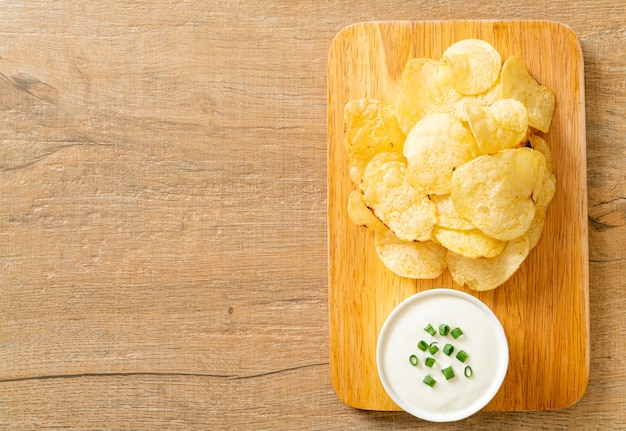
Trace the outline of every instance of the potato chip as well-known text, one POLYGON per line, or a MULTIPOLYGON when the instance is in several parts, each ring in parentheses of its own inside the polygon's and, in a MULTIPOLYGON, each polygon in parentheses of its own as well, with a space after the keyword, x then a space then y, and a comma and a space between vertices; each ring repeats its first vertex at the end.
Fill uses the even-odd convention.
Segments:
POLYGON ((529 148, 522 148, 503 150, 495 154, 480 156, 456 170, 452 178, 451 198, 456 209, 460 215, 486 234, 494 238, 505 241, 520 237, 529 227, 535 214, 535 204, 533 194, 541 194, 546 172, 545 158, 539 153, 529 148))
POLYGON ((532 146, 532 151, 535 151, 534 156, 539 157, 539 153, 542 156, 545 163, 541 163, 536 174, 536 186, 533 192, 532 198, 537 209, 547 209, 552 200, 556 190, 556 179, 552 171, 552 154, 545 140, 537 135, 529 135, 529 141, 532 146))
POLYGON ((439 112, 453 112, 455 103, 459 100, 460 96, 450 85, 450 69, 439 61, 423 58, 417 58, 408 61, 403 72, 401 88, 397 101, 397 118, 402 131, 407 134, 419 120, 430 113, 439 112))
POLYGON ((363 200, 368 207, 372 209, 377 218, 383 222, 398 238, 409 241, 415 240, 420 241, 428 240, 431 235, 433 226, 437 223, 436 207, 432 201, 425 195, 418 194, 406 179, 406 162, 393 159, 401 156, 394 153, 382 153, 375 156, 366 167, 360 187, 363 194, 363 200))
POLYGON ((395 113, 395 105, 381 102, 375 99, 361 99, 347 102, 344 111, 346 130, 344 141, 344 145, 348 152, 350 177, 356 184, 360 181, 365 167, 374 155, 383 152, 397 152, 401 154, 405 137, 399 127, 395 113))
POLYGON ((484 115, 482 112, 486 105, 481 101, 474 97, 464 97, 455 104, 454 115, 458 120, 469 123, 470 118, 474 118, 480 115, 484 115))
POLYGON ((498 51, 490 44, 484 40, 474 39, 465 39, 453 44, 444 51, 442 58, 442 62, 448 65, 451 70, 451 85, 457 92, 463 95, 474 95, 485 92, 495 84, 499 76, 502 63, 501 57, 498 51))
POLYGON ((434 113, 426 116, 415 125, 408 135, 404 145, 404 155, 407 160, 408 171, 407 175, 410 183, 417 191, 426 194, 438 194, 442 195, 450 193, 452 174, 459 167, 475 158, 479 154, 473 137, 469 130, 451 114, 443 113, 434 113))
POLYGON ((536 208, 541 208, 545 209, 548 207, 552 200, 556 190, 556 179, 553 174, 549 172, 546 165, 546 168, 541 168, 537 175, 538 177, 536 186, 533 192, 532 199, 535 204, 536 208))
POLYGON ((518 146, 521 142, 526 140, 528 125, 528 118, 525 107, 518 100, 510 99, 500 99, 489 106, 479 107, 469 109, 468 116, 468 121, 477 144, 482 154, 492 154, 500 150, 511 148, 518 146))
POLYGON ((490 258, 499 255, 504 249, 506 242, 497 240, 486 235, 477 229, 467 230, 458 230, 445 228, 437 224, 433 230, 433 234, 438 242, 447 249, 462 256, 470 258, 490 258))
POLYGON ((519 268, 528 255, 530 248, 530 241, 528 235, 524 235, 519 238, 508 242, 502 253, 495 257, 487 259, 483 258, 479 258, 473 259, 464 257, 448 250, 447 258, 448 264, 453 280, 460 285, 467 285, 470 289, 478 291, 483 291, 495 289, 505 283, 519 268))
POLYGON ((538 151, 543 154, 546 160, 547 169, 553 174, 553 167, 552 154, 550 149, 545 140, 541 136, 533 134, 528 135, 528 139, 533 149, 538 151))
POLYGON ((474 99, 480 102, 484 105, 490 105, 499 100, 503 98, 501 84, 498 76, 496 83, 486 91, 473 96, 465 96, 464 99, 474 99))
POLYGON ((461 217, 456 210, 451 199, 450 194, 445 195, 431 195, 430 198, 436 205, 438 217, 438 226, 449 229, 460 230, 468 230, 477 229, 471 223, 461 217))
POLYGON ((371 134, 375 137, 384 138, 391 143, 395 152, 402 153, 405 136, 399 125, 397 115, 397 109, 395 103, 383 103, 379 105, 378 114, 378 120, 371 134))
POLYGON ((349 149, 357 133, 362 129, 373 130, 378 120, 378 116, 379 106, 384 102, 374 99, 366 98, 348 101, 344 107, 344 120, 345 124, 344 143, 346 149, 349 149))
POLYGON ((522 103, 526 108, 528 115, 528 124, 532 127, 543 132, 547 132, 550 126, 556 102, 555 96, 549 88, 538 83, 531 75, 522 61, 515 56, 511 56, 505 62, 502 68, 501 77, 502 93, 503 97, 516 99, 522 103))
POLYGON ((530 243, 529 248, 532 250, 538 243, 542 235, 546 217, 546 208, 537 207, 536 210, 535 216, 526 234, 528 235, 530 243))
POLYGON ((351 222, 357 225, 366 227, 368 229, 373 231, 387 229, 384 225, 374 214, 371 209, 367 207, 363 200, 361 191, 355 189, 349 194, 347 209, 348 216, 351 222))
POLYGON ((374 239, 375 249, 380 259, 386 267, 399 276, 415 279, 431 279, 439 277, 447 267, 447 252, 445 248, 431 241, 418 242, 414 241, 403 241, 397 238, 389 229, 375 232, 374 239))
POLYGON ((455 103, 454 112, 455 117, 461 121, 469 122, 470 116, 473 110, 476 110, 491 105, 502 98, 501 91, 501 86, 498 80, 498 82, 486 92, 473 96, 464 96, 455 103))

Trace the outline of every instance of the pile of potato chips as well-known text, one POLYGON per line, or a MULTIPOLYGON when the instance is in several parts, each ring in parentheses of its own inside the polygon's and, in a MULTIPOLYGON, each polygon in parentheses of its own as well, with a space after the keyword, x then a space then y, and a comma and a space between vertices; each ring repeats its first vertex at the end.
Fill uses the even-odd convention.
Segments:
POLYGON ((401 90, 395 103, 371 99, 352 100, 345 105, 346 131, 344 141, 349 161, 349 175, 355 186, 349 198, 347 209, 351 221, 373 231, 376 251, 382 262, 392 271, 400 276, 418 279, 436 279, 448 267, 455 282, 475 290, 490 290, 502 285, 519 267, 541 236, 547 208, 556 192, 550 149, 541 135, 549 129, 555 105, 555 95, 531 76, 523 62, 513 55, 502 64, 501 56, 493 46, 483 40, 467 39, 450 45, 440 60, 417 58, 409 60, 403 72, 401 90))

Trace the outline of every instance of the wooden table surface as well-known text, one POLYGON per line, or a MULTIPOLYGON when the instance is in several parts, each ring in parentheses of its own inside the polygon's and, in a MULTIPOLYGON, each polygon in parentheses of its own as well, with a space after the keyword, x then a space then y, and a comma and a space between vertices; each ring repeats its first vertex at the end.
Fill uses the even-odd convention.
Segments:
POLYGON ((1 2, 0 36, 0 429, 260 429, 264 430, 495 429, 626 429, 626 56, 626 10, 621 1, 525 1, 510 7, 507 2, 473 1, 190 1, 24 1, 1 2), (581 41, 585 63, 589 227, 591 363, 589 387, 579 403, 558 411, 481 412, 460 424, 432 425, 400 412, 359 411, 341 403, 330 383, 328 334, 326 105, 328 52, 334 36, 348 24, 374 20, 480 19, 547 19, 569 24, 581 41))

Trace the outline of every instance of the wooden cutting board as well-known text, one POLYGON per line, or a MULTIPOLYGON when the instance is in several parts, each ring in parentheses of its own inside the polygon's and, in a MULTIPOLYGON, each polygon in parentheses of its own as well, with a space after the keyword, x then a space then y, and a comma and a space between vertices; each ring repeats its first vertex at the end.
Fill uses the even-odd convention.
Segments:
POLYGON ((485 410, 543 410, 563 408, 577 402, 585 392, 589 374, 589 326, 586 165, 583 59, 579 40, 568 27, 554 22, 516 21, 442 21, 438 22, 374 22, 353 25, 340 32, 332 43, 328 67, 328 191, 330 360, 332 382, 339 399, 356 408, 379 410, 400 410, 386 394, 377 375, 375 353, 378 333, 391 310, 404 299, 417 292, 438 287, 447 287, 467 291, 484 301, 500 319, 505 329, 510 344, 510 365, 503 387, 485 410), (472 292, 453 283, 447 270, 439 279, 417 281, 396 277, 380 263, 374 250, 371 233, 349 223, 346 212, 346 200, 352 188, 348 174, 346 157, 342 145, 344 127, 343 108, 347 100, 368 97, 394 102, 399 90, 401 73, 407 60, 413 57, 439 58, 449 44, 465 38, 481 38, 493 44, 505 59, 514 54, 521 58, 538 81, 550 87, 556 95, 557 104, 550 132, 545 136, 553 152, 557 189, 548 213, 542 238, 520 269, 504 286, 489 292, 472 292))

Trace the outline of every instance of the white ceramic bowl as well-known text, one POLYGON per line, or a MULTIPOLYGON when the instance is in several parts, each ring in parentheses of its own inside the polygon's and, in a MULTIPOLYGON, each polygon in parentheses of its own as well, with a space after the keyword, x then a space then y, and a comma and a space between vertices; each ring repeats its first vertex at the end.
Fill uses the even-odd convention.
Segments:
POLYGON ((434 422, 451 422, 466 418, 477 412, 490 402, 500 388, 508 369, 509 353, 506 335, 497 317, 484 303, 473 296, 460 291, 440 288, 421 292, 410 297, 395 308, 384 323, 378 340, 376 357, 379 377, 386 391, 395 403, 405 411, 419 418, 434 422), (438 330, 440 324, 446 324, 452 329, 460 327, 464 333, 458 339, 440 334, 438 330), (420 340, 430 344, 436 342, 440 350, 433 354, 422 351, 416 346, 420 340), (452 367, 455 377, 447 381, 442 371, 446 367, 452 367), (450 343, 456 350, 450 355, 443 354, 443 346, 450 343), (422 381, 427 374, 437 381, 432 388, 422 381), (468 353, 465 363, 455 357, 460 349, 468 353), (429 322, 437 332, 434 337, 423 329, 429 322), (432 367, 427 366, 425 360, 430 356, 436 361, 432 367), (418 358, 418 363, 415 367, 409 359, 412 354, 418 358))

